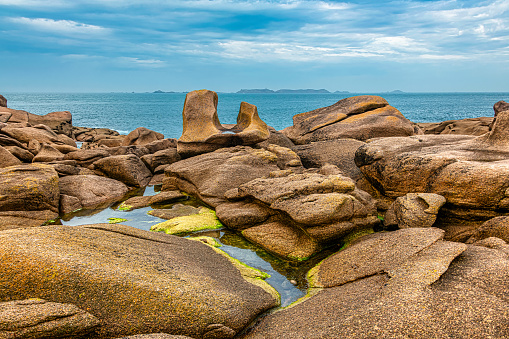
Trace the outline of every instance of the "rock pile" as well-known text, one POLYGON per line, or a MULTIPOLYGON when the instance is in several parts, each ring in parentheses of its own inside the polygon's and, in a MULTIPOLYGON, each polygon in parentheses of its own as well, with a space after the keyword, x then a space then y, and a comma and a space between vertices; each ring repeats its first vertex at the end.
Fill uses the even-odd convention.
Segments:
POLYGON ((73 127, 70 112, 55 112, 42 116, 7 108, 7 100, 0 95, 0 314, 0 338, 231 338, 353 338, 508 337, 509 305, 507 301, 509 253, 509 103, 501 101, 494 105, 495 117, 415 125, 379 96, 362 96, 343 99, 333 105, 294 116, 294 125, 278 133, 259 118, 256 106, 242 102, 236 126, 220 125, 217 113, 217 93, 205 90, 188 93, 183 112, 184 134, 178 139, 165 139, 162 134, 140 127, 125 136, 108 129, 73 127), (198 230, 225 227, 280 258, 290 265, 298 265, 326 248, 344 247, 308 272, 309 294, 297 303, 251 323, 264 312, 280 305, 280 295, 264 281, 268 275, 241 263, 216 247, 213 239, 202 236, 190 239, 119 225, 99 224, 71 227, 58 225, 39 227, 54 218, 81 209, 103 208, 123 199, 122 208, 127 210, 188 200, 193 195, 210 208, 179 205, 149 213, 169 220, 151 228, 173 234, 198 230), (163 184, 159 195, 126 198, 130 191, 157 183, 163 184))

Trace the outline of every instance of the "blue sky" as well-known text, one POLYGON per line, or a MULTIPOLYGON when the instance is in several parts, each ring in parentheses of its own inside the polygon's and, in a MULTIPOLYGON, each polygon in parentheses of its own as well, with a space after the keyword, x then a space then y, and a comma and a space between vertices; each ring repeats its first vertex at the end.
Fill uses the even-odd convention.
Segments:
POLYGON ((356 1, 266 0, 251 1, 233 0, 123 0, 0 0, 0 53, 1 77, 0 92, 32 91, 37 92, 65 92, 178 91, 206 88, 217 91, 230 92, 245 88, 322 88, 355 92, 380 92, 398 89, 411 92, 456 91, 509 91, 509 0, 479 1, 419 1, 415 0, 385 1, 360 0, 356 1))

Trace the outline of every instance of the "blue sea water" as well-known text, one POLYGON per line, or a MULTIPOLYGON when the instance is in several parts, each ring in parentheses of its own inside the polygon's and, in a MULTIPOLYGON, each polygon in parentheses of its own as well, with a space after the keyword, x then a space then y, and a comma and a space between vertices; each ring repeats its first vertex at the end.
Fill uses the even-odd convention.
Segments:
MULTIPOLYGON (((292 125, 292 117, 296 114, 333 104, 339 100, 351 96, 365 94, 380 95, 412 121, 417 122, 437 122, 447 120, 470 118, 485 116, 493 116, 493 104, 501 100, 509 101, 509 93, 380 93, 314 94, 253 94, 219 93, 218 116, 222 124, 235 123, 241 101, 245 101, 257 106, 260 117, 269 125, 279 130, 292 125)), ((162 133, 167 137, 179 138, 182 132, 182 111, 186 93, 2 93, 7 99, 9 108, 18 109, 41 115, 56 111, 71 111, 74 126, 103 127, 113 129, 125 134, 141 126, 162 133)))

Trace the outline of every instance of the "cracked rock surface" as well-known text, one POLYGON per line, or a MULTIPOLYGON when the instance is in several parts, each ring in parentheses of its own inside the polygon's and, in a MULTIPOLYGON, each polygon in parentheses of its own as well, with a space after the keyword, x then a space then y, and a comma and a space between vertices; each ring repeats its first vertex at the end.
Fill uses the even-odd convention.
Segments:
POLYGON ((499 239, 495 245, 478 246, 440 240, 444 231, 432 228, 412 228, 391 232, 369 235, 359 239, 346 249, 330 257, 315 269, 312 275, 312 288, 307 298, 291 307, 266 316, 245 338, 309 338, 311 332, 314 338, 393 338, 397 337, 428 338, 503 338, 509 335, 506 320, 509 315, 509 299, 506 294, 509 258, 506 243, 499 239))

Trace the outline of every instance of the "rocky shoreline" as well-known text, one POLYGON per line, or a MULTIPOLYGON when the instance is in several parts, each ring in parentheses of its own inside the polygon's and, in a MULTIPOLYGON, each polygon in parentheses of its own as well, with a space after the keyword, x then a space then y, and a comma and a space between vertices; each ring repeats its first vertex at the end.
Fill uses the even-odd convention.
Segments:
POLYGON ((236 125, 221 125, 217 110, 217 93, 205 90, 188 92, 183 111, 183 135, 177 140, 141 127, 124 136, 106 128, 73 127, 71 112, 54 112, 41 116, 7 107, 7 100, 0 95, 0 314, 0 338, 355 338, 433 337, 508 338, 508 320, 509 234, 509 104, 501 100, 494 105, 495 116, 424 124, 412 123, 380 96, 360 96, 343 99, 330 106, 293 116, 293 125, 278 132, 260 119, 256 106, 242 102, 236 125), (308 272, 308 295, 289 307, 281 308, 279 293, 265 281, 267 274, 228 256, 210 236, 187 238, 178 235, 226 227, 271 254, 298 265, 334 246, 344 246, 308 272), (173 207, 153 211, 167 221, 153 226, 153 233, 121 224, 95 224, 71 227, 56 224, 51 221, 78 211, 103 208, 119 203, 126 210, 161 204, 173 207), (131 196, 134 189, 160 184, 162 190, 152 197, 131 196), (205 205, 199 208, 178 204, 192 195, 205 205))

